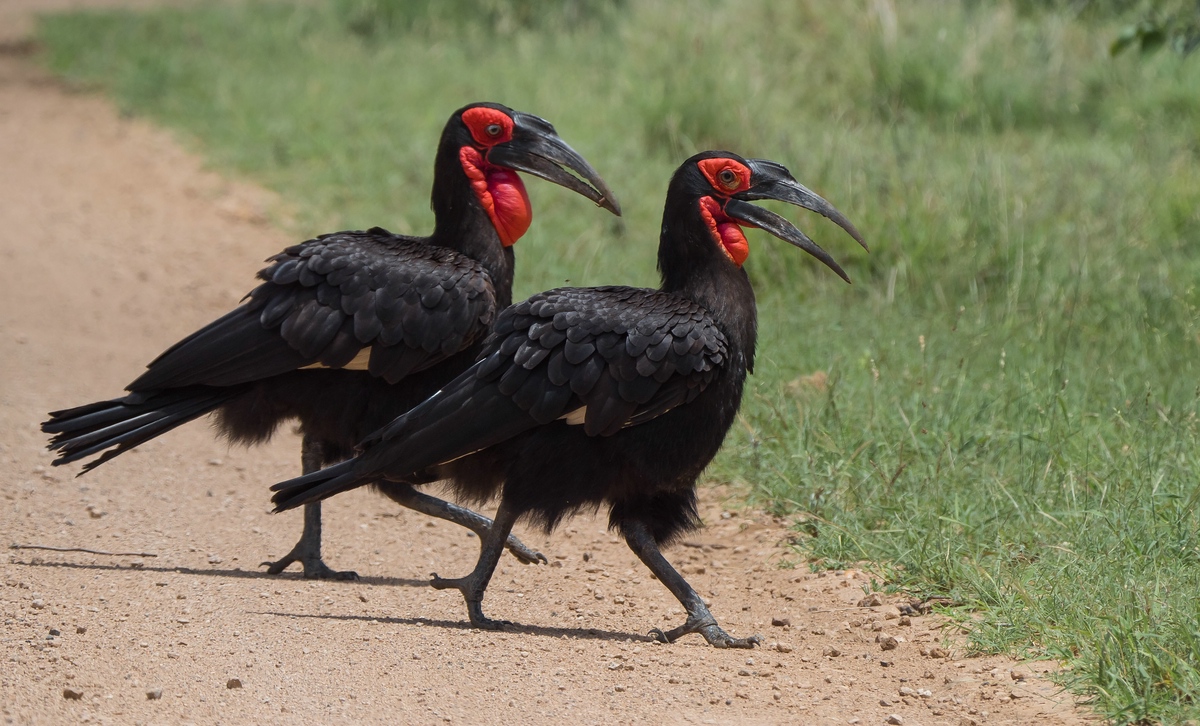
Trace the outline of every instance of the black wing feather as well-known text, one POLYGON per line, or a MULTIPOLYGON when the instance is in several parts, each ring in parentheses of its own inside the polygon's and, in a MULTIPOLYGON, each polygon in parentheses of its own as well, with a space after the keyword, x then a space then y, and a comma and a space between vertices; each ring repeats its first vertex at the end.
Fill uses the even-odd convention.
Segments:
POLYGON ((315 364, 331 367, 345 366, 364 348, 371 348, 369 372, 392 383, 460 351, 484 338, 495 315, 496 298, 492 282, 480 264, 456 252, 376 228, 366 232, 343 232, 316 238, 276 255, 259 275, 263 283, 252 291, 243 305, 176 344, 154 360, 128 390, 157 390, 202 384, 228 386, 277 375, 315 364))
POLYGON ((629 426, 644 423, 694 398, 714 380, 727 351, 726 339, 706 310, 683 298, 647 289, 611 287, 607 288, 562 288, 540 294, 502 311, 477 363, 433 396, 361 442, 359 456, 338 466, 275 485, 276 510, 291 509, 382 478, 400 479, 489 447, 539 425, 547 425, 585 406, 584 431, 590 436, 610 436, 629 426), (630 356, 629 337, 636 337, 637 356, 630 356))
POLYGON ((583 289, 563 288, 542 293, 503 312, 475 370, 478 379, 496 381, 498 390, 541 423, 548 423, 586 405, 585 430, 589 435, 610 435, 625 427, 647 421, 689 400, 710 383, 726 352, 725 338, 707 311, 682 298, 653 290, 621 287, 583 289))

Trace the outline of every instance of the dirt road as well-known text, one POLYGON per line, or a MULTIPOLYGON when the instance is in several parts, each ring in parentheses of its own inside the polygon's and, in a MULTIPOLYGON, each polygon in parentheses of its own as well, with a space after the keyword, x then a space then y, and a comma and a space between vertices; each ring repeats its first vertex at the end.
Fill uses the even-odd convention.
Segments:
POLYGON ((712 650, 696 635, 668 647, 647 641, 648 629, 682 622, 679 604, 595 518, 576 518, 550 537, 518 528, 523 539, 549 556, 550 566, 523 566, 505 554, 487 597, 488 614, 519 623, 507 633, 470 630, 460 595, 427 587, 428 574, 465 574, 473 564, 479 542, 460 529, 416 515, 362 490, 326 504, 326 561, 364 575, 359 582, 308 582, 295 575, 268 577, 256 564, 287 552, 299 531, 299 514, 270 516, 267 485, 298 472, 298 439, 290 433, 257 450, 228 449, 199 421, 77 479, 77 468, 52 469, 37 425, 49 410, 115 395, 161 349, 239 302, 262 259, 292 241, 265 221, 273 202, 265 192, 212 175, 160 130, 119 117, 105 100, 66 91, 10 42, 0 56, 0 524, 4 542, 147 554, 113 555, 9 549, 0 560, 1 711, 8 723, 501 723, 1076 724, 1087 720, 1042 674, 1044 663, 1019 666, 1029 678, 1012 680, 1013 662, 1000 658, 965 659, 935 616, 899 620, 894 606, 856 607, 867 579, 857 571, 812 574, 780 565, 794 559, 783 524, 727 500, 722 488, 704 488, 706 529, 670 553, 733 635, 761 634, 767 645, 752 652, 712 650), (896 649, 882 650, 879 635, 895 636, 896 649), (949 657, 922 655, 945 645, 949 657))

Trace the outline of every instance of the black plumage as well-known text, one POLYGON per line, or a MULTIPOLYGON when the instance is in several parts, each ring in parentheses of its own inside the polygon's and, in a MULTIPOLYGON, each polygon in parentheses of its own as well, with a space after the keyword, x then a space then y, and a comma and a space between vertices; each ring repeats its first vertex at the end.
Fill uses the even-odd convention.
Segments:
MULTIPOLYGON (((436 156, 432 201, 437 226, 430 237, 400 236, 380 228, 323 235, 280 252, 257 275, 261 281, 239 307, 167 349, 128 388, 128 396, 52 413, 42 430, 54 434, 49 447, 59 453, 58 465, 101 454, 82 468, 84 472, 187 421, 215 411, 219 431, 234 442, 250 444, 266 441, 283 421, 298 418, 304 437, 302 462, 306 473, 347 457, 361 438, 429 396, 472 363, 499 310, 511 304, 514 256, 511 245, 529 223, 528 201, 514 170, 525 171, 572 189, 619 215, 619 209, 600 176, 541 119, 495 104, 473 104, 454 113, 445 127, 436 156)), ((383 492, 404 505, 463 524, 482 534, 491 523, 479 515, 411 489, 424 479, 380 484, 383 492)), ((273 574, 300 560, 307 576, 354 576, 329 570, 320 559, 320 509, 309 507, 301 540, 288 556, 268 566, 273 574)), ((513 553, 526 562, 541 557, 512 538, 513 553)))
POLYGON ((732 639, 716 623, 701 599, 661 555, 659 547, 699 525, 694 484, 719 448, 739 408, 745 376, 752 370, 757 336, 755 298, 742 263, 748 250, 740 225, 758 226, 810 252, 845 278, 845 273, 825 252, 782 217, 747 202, 775 198, 814 210, 832 219, 861 243, 854 226, 828 203, 796 182, 784 167, 764 160, 746 160, 726 152, 706 152, 686 161, 672 178, 667 195, 659 251, 662 286, 657 290, 623 287, 563 288, 541 293, 502 312, 476 364, 421 404, 365 440, 356 459, 275 486, 277 511, 312 502, 381 478, 403 480, 417 472, 447 478, 461 495, 478 500, 501 494, 494 530, 484 539, 478 564, 470 576, 453 581, 434 577, 434 587, 461 589, 474 626, 499 627, 482 614, 481 598, 499 556, 503 535, 518 517, 527 517, 549 528, 580 508, 608 506, 610 526, 622 533, 630 547, 683 604, 689 614, 685 625, 658 636, 666 642, 693 631, 720 647, 751 647, 755 638, 732 639))

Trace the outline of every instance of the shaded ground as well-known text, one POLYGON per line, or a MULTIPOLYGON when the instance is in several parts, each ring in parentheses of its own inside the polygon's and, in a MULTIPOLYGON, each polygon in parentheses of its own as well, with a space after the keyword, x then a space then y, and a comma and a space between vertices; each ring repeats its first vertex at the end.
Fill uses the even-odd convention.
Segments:
MULTIPOLYGON (((867 579, 857 571, 815 574, 778 567, 788 556, 785 527, 754 511, 729 511, 721 488, 704 489, 705 530, 667 555, 681 565, 731 634, 761 633, 768 646, 751 652, 717 652, 695 635, 669 647, 647 642, 646 630, 681 623, 682 609, 598 519, 578 518, 550 537, 521 529, 520 536, 550 557, 551 566, 522 566, 505 554, 488 594, 487 613, 520 623, 510 633, 483 633, 467 628, 460 594, 426 587, 431 570, 450 577, 470 571, 478 542, 463 530, 416 515, 362 489, 326 504, 326 557, 331 567, 358 569, 361 582, 315 582, 262 575, 256 563, 284 555, 299 532, 299 514, 269 516, 267 485, 298 472, 298 438, 289 434, 258 450, 228 449, 201 423, 191 424, 76 480, 75 469, 51 469, 38 426, 46 411, 114 395, 161 349, 238 302, 263 258, 293 241, 264 222, 273 201, 263 191, 219 179, 152 126, 119 118, 107 101, 64 91, 9 42, 0 59, 0 348, 0 523, 4 541, 158 555, 116 556, 9 549, 1 562, 0 709, 8 723, 131 722, 797 723, 882 724, 894 713, 905 724, 1082 723, 1087 719, 1041 675, 1044 663, 1020 666, 1029 679, 1012 681, 1013 662, 1002 658, 963 659, 936 616, 917 617, 902 625, 894 606, 856 607, 867 579), (882 633, 899 642, 884 652, 875 639, 882 633), (944 645, 949 657, 921 655, 944 645)), ((0 28, 19 10, 49 4, 22 0, 5 6, 0 28)))

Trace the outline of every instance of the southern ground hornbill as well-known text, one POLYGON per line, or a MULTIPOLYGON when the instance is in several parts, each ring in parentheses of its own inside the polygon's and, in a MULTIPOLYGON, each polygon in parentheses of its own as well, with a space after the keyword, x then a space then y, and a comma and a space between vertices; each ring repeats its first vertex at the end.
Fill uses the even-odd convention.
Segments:
MULTIPOLYGON (((230 441, 247 444, 263 442, 287 419, 298 418, 303 435, 302 463, 305 474, 352 455, 355 443, 425 399, 473 363, 499 311, 511 304, 514 260, 512 245, 528 228, 532 213, 519 170, 565 186, 618 215, 618 204, 594 169, 562 140, 548 121, 495 104, 479 103, 457 110, 445 125, 436 155, 432 195, 435 229, 429 237, 398 236, 380 228, 325 235, 289 248, 272 258, 258 276, 263 281, 239 307, 166 350, 128 388, 128 396, 52 413, 42 430, 54 435, 49 447, 60 454, 55 466, 105 452, 82 468, 83 472, 184 423, 215 410, 217 427, 230 441)), ((491 522, 482 516, 412 489, 419 480, 380 482, 382 492, 405 506, 467 526, 483 537, 491 522)), ((333 572, 321 559, 320 504, 306 507, 303 535, 288 556, 267 565, 273 575, 299 560, 307 577, 355 577, 354 572, 333 572)), ((545 560, 513 538, 506 540, 511 551, 524 562, 545 560)))
POLYGON ((463 593, 472 625, 493 630, 503 624, 484 617, 480 603, 508 532, 517 518, 526 517, 550 529, 567 515, 584 508, 608 505, 610 527, 620 531, 633 551, 682 603, 689 615, 683 626, 653 634, 664 643, 696 631, 717 647, 753 647, 758 638, 733 638, 721 629, 699 596, 661 554, 660 546, 699 525, 694 486, 698 477, 719 449, 740 405, 745 377, 752 370, 756 341, 756 304, 749 279, 742 267, 749 250, 741 225, 759 227, 803 249, 849 280, 832 258, 784 218, 748 202, 767 198, 792 203, 827 216, 862 244, 856 228, 830 204, 800 184, 778 163, 711 151, 692 157, 675 172, 667 192, 658 259, 662 285, 658 290, 623 287, 561 288, 541 293, 502 312, 476 364, 429 399, 363 441, 356 459, 274 486, 277 512, 310 503, 379 479, 446 478, 466 499, 479 500, 501 493, 494 526, 481 541, 481 554, 471 575, 454 580, 432 577, 435 589, 456 588, 463 593))

